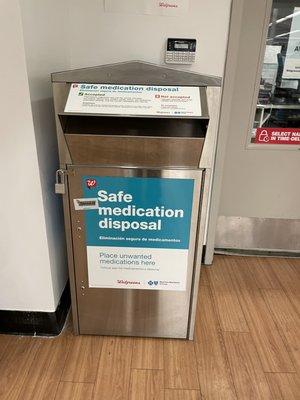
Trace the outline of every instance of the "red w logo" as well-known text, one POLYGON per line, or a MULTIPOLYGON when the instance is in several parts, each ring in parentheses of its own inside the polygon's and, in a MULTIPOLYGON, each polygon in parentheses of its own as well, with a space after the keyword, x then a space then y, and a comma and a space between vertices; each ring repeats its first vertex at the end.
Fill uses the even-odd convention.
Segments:
POLYGON ((87 179, 86 182, 88 188, 90 189, 96 186, 97 183, 95 179, 87 179))

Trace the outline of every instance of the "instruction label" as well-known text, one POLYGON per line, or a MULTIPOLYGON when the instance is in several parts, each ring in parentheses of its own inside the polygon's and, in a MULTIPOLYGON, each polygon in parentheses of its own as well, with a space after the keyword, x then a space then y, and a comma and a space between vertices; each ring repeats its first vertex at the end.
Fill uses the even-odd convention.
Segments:
POLYGON ((140 178, 89 176, 84 176, 82 182, 84 199, 98 199, 98 209, 85 209, 85 230, 89 287, 102 288, 119 288, 165 290, 175 290, 182 291, 186 290, 191 220, 194 185, 194 179, 146 178, 140 178), (93 187, 86 185, 90 179, 96 182, 93 187))
POLYGON ((163 116, 194 117, 201 117, 202 113, 201 109, 200 92, 198 87, 166 86, 125 85, 99 84, 76 83, 72 83, 64 112, 72 113, 104 114, 113 115, 163 116))
POLYGON ((257 128, 256 134, 255 143, 262 144, 279 144, 296 145, 300 146, 300 128, 257 128))

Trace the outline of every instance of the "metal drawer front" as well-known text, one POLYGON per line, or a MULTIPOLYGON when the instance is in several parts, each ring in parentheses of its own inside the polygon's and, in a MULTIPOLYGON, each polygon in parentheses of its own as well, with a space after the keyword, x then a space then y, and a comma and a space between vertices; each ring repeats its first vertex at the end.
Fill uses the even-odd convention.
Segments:
POLYGON ((92 165, 102 165, 113 166, 117 165, 132 166, 165 167, 187 167, 198 168, 204 142, 204 138, 177 138, 145 137, 107 136, 66 134, 65 136, 72 160, 73 164, 92 165))

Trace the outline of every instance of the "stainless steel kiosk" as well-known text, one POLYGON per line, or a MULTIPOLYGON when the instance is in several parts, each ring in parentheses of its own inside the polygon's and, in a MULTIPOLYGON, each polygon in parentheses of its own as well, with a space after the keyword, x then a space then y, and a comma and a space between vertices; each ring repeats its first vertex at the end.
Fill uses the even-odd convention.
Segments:
POLYGON ((60 166, 57 172, 56 192, 63 196, 74 329, 79 334, 117 335, 192 339, 193 335, 203 246, 206 227, 217 130, 221 79, 140 62, 128 62, 52 74, 60 166))

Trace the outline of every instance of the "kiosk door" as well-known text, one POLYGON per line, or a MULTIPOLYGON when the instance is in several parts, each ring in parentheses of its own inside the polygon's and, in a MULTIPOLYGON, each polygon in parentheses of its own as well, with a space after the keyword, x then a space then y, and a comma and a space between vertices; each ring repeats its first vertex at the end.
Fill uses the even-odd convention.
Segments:
POLYGON ((202 170, 89 167, 78 167, 70 166, 68 170, 68 179, 77 299, 78 305, 79 333, 86 334, 119 335, 186 338, 190 319, 191 290, 193 285, 194 253, 201 196, 202 170))

